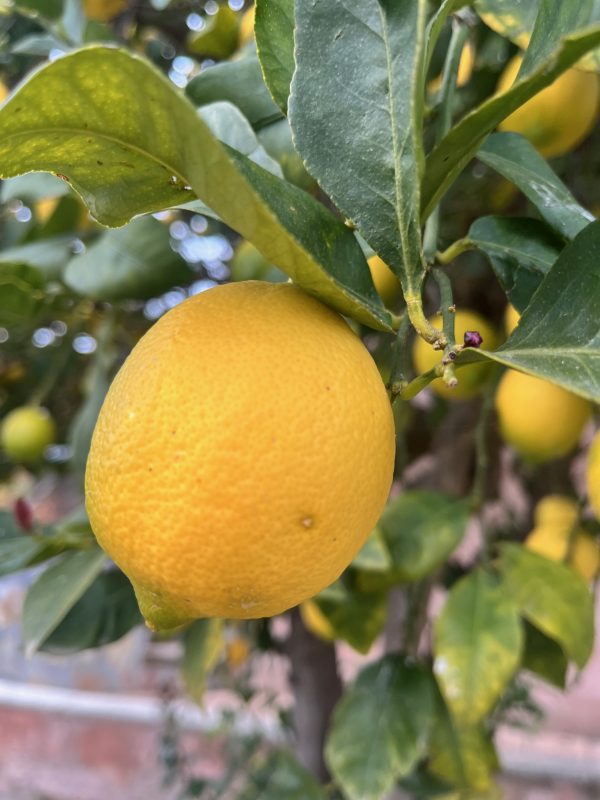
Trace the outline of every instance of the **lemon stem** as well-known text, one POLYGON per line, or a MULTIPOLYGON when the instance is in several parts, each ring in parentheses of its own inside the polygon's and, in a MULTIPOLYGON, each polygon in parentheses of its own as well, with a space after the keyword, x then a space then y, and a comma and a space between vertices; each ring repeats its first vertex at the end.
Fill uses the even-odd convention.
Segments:
POLYGON ((443 332, 433 326, 426 318, 423 310, 421 294, 406 294, 405 298, 408 315, 413 326, 419 335, 432 345, 436 345, 438 349, 444 349, 446 342, 443 332))
POLYGON ((435 255, 435 259, 437 263, 443 266, 450 264, 454 260, 461 254, 475 248, 474 244, 467 236, 455 242, 442 252, 437 252, 435 255))

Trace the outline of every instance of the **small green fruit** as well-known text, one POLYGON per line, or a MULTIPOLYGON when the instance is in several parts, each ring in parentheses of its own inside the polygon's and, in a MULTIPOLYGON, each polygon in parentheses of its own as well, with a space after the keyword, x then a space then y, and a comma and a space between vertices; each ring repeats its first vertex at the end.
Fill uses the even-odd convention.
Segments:
POLYGON ((13 410, 4 418, 0 430, 0 442, 5 452, 12 461, 19 463, 29 463, 37 461, 42 457, 46 447, 54 441, 56 436, 56 430, 54 422, 48 411, 44 408, 36 406, 23 406, 13 410))

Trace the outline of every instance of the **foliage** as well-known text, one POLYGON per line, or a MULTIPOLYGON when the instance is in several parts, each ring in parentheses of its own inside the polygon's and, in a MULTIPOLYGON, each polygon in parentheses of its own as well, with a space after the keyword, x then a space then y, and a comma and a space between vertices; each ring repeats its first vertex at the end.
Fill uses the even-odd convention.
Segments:
MULTIPOLYGON (((332 781, 322 787, 286 745, 267 752, 259 740, 243 740, 220 782, 191 778, 182 797, 216 798, 240 778, 238 767, 252 757, 240 798, 381 798, 397 784, 415 796, 494 797, 495 730, 511 711, 530 708, 524 675, 564 688, 569 667, 584 668, 593 648, 594 624, 591 586, 572 568, 575 538, 582 530, 597 566, 598 471, 590 461, 588 486, 570 479, 569 454, 546 465, 527 463, 502 440, 494 408, 498 384, 514 370, 561 388, 596 407, 600 399, 600 225, 597 202, 599 128, 575 151, 549 163, 522 134, 495 131, 505 119, 575 66, 595 72, 600 66, 600 4, 591 0, 489 0, 428 2, 256 0, 255 43, 241 41, 240 16, 224 1, 190 26, 187 6, 164 1, 95 6, 70 0, 14 0, 0 17, 0 80, 10 93, 0 108, 0 416, 22 406, 48 407, 58 435, 26 475, 1 451, 0 474, 8 507, 0 512, 0 575, 38 567, 23 609, 23 640, 28 654, 40 649, 61 655, 114 642, 142 621, 130 583, 97 547, 82 506, 48 526, 26 490, 46 473, 81 490, 92 431, 112 377, 152 322, 184 298, 231 279, 291 280, 345 316, 375 358, 393 404, 398 438, 394 494, 369 539, 339 579, 316 596, 313 603, 338 641, 366 654, 379 637, 390 652, 370 661, 347 687, 332 716, 323 753, 332 781), (532 527, 533 510, 545 493, 550 466, 557 491, 580 499, 556 560, 521 544, 532 527), (475 312, 499 330, 508 301, 521 315, 518 326, 496 349, 456 340, 453 310, 475 312), (404 291, 387 309, 377 292, 367 262, 376 255, 389 266, 404 291), (487 379, 469 401, 448 402, 447 396, 476 363, 487 365, 487 379), (518 515, 504 489, 507 468, 529 500, 529 512, 518 515), (504 92, 495 87, 519 46, 524 52, 517 81, 504 92), (409 358, 416 336, 436 359, 420 374, 409 358), (461 51, 468 45, 475 54, 473 73, 457 85, 461 51), (488 502, 503 512, 494 524, 485 512, 488 502), (442 610, 431 619, 432 598, 442 598, 442 610), (442 395, 427 388, 434 379, 445 383, 442 395)), ((249 663, 226 663, 231 622, 203 619, 174 634, 183 643, 183 681, 199 703, 211 674, 246 698, 252 695, 249 663)), ((281 650, 270 622, 244 623, 242 634, 260 650, 281 650)), ((569 443, 577 456, 590 439, 591 423, 569 443)), ((569 124, 569 108, 559 108, 557 118, 569 124)))

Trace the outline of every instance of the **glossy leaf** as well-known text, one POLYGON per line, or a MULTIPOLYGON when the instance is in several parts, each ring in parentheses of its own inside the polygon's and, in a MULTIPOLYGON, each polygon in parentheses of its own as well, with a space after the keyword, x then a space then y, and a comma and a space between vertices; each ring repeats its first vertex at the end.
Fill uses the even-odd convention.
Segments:
POLYGON ((256 0, 255 35, 258 55, 266 84, 274 100, 281 109, 286 113, 292 77, 295 65, 294 60, 294 0, 256 0))
POLYGON ((517 606, 497 579, 482 570, 477 570, 455 584, 449 594, 445 605, 435 624, 434 643, 434 671, 447 705, 458 726, 473 727, 480 723, 492 709, 519 665, 523 635, 517 606))
POLYGON ((218 101, 227 101, 237 106, 256 130, 282 118, 282 113, 271 97, 264 82, 259 61, 254 54, 238 60, 220 63, 204 69, 187 84, 186 93, 195 105, 201 106, 218 101))
POLYGON ((200 619, 192 624, 185 632, 184 639, 184 654, 182 668, 182 672, 188 693, 198 703, 202 701, 207 674, 216 663, 223 648, 223 622, 219 619, 200 619))
POLYGON ((410 773, 424 753, 432 719, 433 685, 430 674, 419 666, 407 664, 400 655, 389 655, 364 669, 336 707, 325 752, 326 761, 333 776, 349 800, 379 800, 389 792, 399 778, 410 773))
POLYGON ((548 559, 515 544, 503 544, 501 551, 501 568, 508 591, 524 617, 546 635, 560 644, 567 656, 582 668, 591 655, 594 637, 593 602, 591 593, 582 578, 566 565, 548 559))
POLYGON ((390 553, 395 575, 403 581, 416 581, 430 574, 445 561, 463 538, 466 528, 469 508, 465 502, 456 500, 442 494, 424 491, 412 491, 404 494, 391 502, 386 508, 377 526, 381 533, 390 553))
POLYGON ((541 64, 526 77, 517 81, 508 91, 493 96, 469 113, 457 124, 450 131, 428 157, 423 182, 423 194, 422 199, 423 217, 427 218, 433 209, 464 168, 474 156, 488 134, 506 117, 533 96, 552 83, 561 74, 576 63, 584 54, 600 44, 600 25, 562 41, 549 60, 541 64))
POLYGON ((446 22, 451 14, 467 4, 469 0, 443 0, 438 9, 429 22, 427 27, 426 38, 426 57, 425 64, 427 73, 434 50, 446 22))
POLYGON ((489 136, 477 153, 477 158, 518 187, 536 208, 542 217, 556 232, 566 239, 572 239, 594 219, 594 215, 582 207, 540 154, 526 138, 516 133, 508 132, 499 132, 489 136))
POLYGON ((72 258, 66 266, 64 280, 71 289, 82 296, 97 300, 112 301, 126 299, 144 299, 157 295, 178 284, 188 284, 195 275, 182 257, 171 248, 168 227, 149 216, 133 221, 124 228, 107 231, 83 253, 72 258))
POLYGON ((365 593, 353 591, 345 586, 341 581, 337 581, 322 592, 315 596, 313 600, 327 619, 337 638, 342 639, 359 652, 365 654, 369 651, 376 638, 382 631, 386 620, 387 602, 387 597, 386 593, 376 591, 365 593))
POLYGON ((461 791, 460 798, 467 797, 481 797, 481 793, 487 793, 492 787, 492 773, 499 769, 497 756, 491 738, 480 726, 472 727, 458 727, 451 717, 441 698, 437 696, 435 706, 435 713, 429 749, 429 771, 434 775, 450 783, 461 791))
POLYGON ((362 235, 401 279, 405 294, 419 297, 424 273, 421 251, 419 212, 419 190, 423 156, 421 136, 422 116, 425 2, 396 3, 391 0, 367 0, 359 4, 340 3, 335 0, 297 3, 295 41, 296 70, 293 77, 289 113, 295 144, 308 169, 342 212, 355 223, 362 235))
POLYGON ((564 243, 543 222, 528 218, 488 216, 479 218, 470 227, 467 239, 475 247, 483 252, 488 258, 499 282, 513 306, 520 312, 526 308, 533 294, 558 257, 564 243))
POLYGON ((582 231, 563 251, 533 297, 514 332, 500 348, 492 353, 480 351, 465 352, 465 356, 460 358, 461 363, 487 358, 553 382, 577 394, 597 402, 600 400, 600 293, 597 288, 600 277, 600 262, 597 256, 600 245, 600 221, 596 221, 582 231))
POLYGON ((560 689, 564 689, 566 685, 566 678, 568 663, 565 655, 558 644, 529 623, 525 623, 525 640, 521 667, 535 674, 544 680, 560 689))
POLYGON ((107 225, 120 226, 136 215, 178 205, 196 196, 303 287, 340 311, 372 327, 387 328, 390 319, 375 291, 364 256, 351 231, 312 197, 268 173, 216 139, 188 101, 150 64, 119 49, 94 46, 67 55, 38 70, 0 110, 0 161, 3 177, 32 170, 58 172, 78 191, 97 219, 107 225), (61 104, 54 103, 55 96, 62 96, 61 104))
POLYGON ((57 627, 99 574, 106 563, 106 556, 98 547, 94 546, 88 549, 67 553, 45 570, 30 588, 25 599, 22 622, 26 655, 32 656, 57 627))
POLYGON ((365 571, 374 572, 384 572, 392 566, 392 561, 387 544, 380 529, 376 528, 371 534, 357 555, 352 562, 352 567, 365 571))
POLYGON ((237 800, 325 800, 326 794, 309 772, 297 762, 295 758, 287 751, 278 749, 272 751, 256 765, 251 762, 248 768, 248 783, 239 795, 236 795, 237 800))

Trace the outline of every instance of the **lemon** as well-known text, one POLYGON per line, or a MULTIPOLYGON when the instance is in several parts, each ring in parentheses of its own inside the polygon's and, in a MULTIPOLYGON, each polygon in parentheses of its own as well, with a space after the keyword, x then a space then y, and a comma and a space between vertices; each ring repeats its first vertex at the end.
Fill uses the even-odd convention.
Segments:
POLYGON ((586 474, 587 490, 590 503, 596 517, 600 520, 600 432, 595 435, 589 450, 588 455, 586 474))
MULTIPOLYGON (((457 372, 458 384, 453 390, 447 387, 441 378, 434 380, 429 387, 437 394, 447 399, 454 400, 463 400, 475 396, 480 390, 489 375, 490 365, 485 363, 469 365, 457 372)), ((483 347, 491 351, 499 345, 499 336, 492 326, 476 312, 465 310, 458 310, 455 315, 455 336, 457 343, 462 343, 465 331, 478 331, 483 338, 483 347)), ((442 360, 442 353, 433 349, 423 338, 419 337, 415 341, 413 348, 413 358, 415 367, 418 373, 423 373, 435 367, 442 360)), ((442 324, 439 316, 431 318, 430 322, 438 327, 442 324)))
POLYGON ((4 418, 0 431, 0 441, 4 450, 10 459, 18 463, 31 463, 40 460, 47 446, 54 441, 56 434, 55 424, 49 412, 44 408, 36 406, 22 406, 13 410, 4 418))
POLYGON ((542 462, 558 458, 567 454, 577 445, 584 426, 592 413, 589 402, 548 381, 509 369, 503 376, 499 384, 495 402, 501 433, 505 441, 516 449, 526 459, 535 462, 542 462))
POLYGON ((591 581, 596 575, 600 566, 600 550, 594 538, 582 529, 573 530, 578 516, 577 503, 569 497, 558 495, 550 495, 541 500, 534 513, 536 526, 525 540, 525 547, 555 561, 564 561, 568 558, 567 563, 587 581, 591 581))
POLYGON ((43 224, 52 216, 59 202, 59 197, 47 197, 37 201, 34 206, 34 210, 37 221, 43 224))
POLYGON ((507 335, 511 334, 517 326, 520 320, 520 315, 518 311, 511 305, 513 304, 508 304, 505 311, 504 318, 505 330, 507 335))
POLYGON ((0 80, 0 103, 2 103, 8 96, 10 92, 10 91, 3 81, 0 80))
POLYGON ((342 317, 291 284, 250 281, 220 286, 192 297, 163 316, 138 343, 119 372, 106 397, 93 436, 86 472, 86 507, 98 542, 132 581, 143 613, 152 628, 168 628, 199 617, 254 618, 277 614, 315 595, 339 576, 364 543, 384 507, 392 479, 395 439, 392 413, 386 391, 370 354, 342 317))
POLYGON ((250 653, 250 645, 248 639, 243 636, 237 635, 227 642, 225 652, 227 664, 231 670, 236 670, 243 666, 247 661, 250 653))
POLYGON ((376 290, 382 299, 386 306, 392 307, 396 305, 402 295, 401 285, 397 277, 387 265, 380 257, 375 255, 368 259, 368 263, 376 290))
POLYGON ((107 22, 114 18, 126 8, 127 4, 127 0, 84 0, 83 4, 86 17, 89 19, 100 22, 107 22))
POLYGON ((239 37, 241 46, 245 45, 254 40, 255 5, 253 5, 243 13, 240 23, 239 37))
POLYGON ((335 633, 328 619, 323 613, 315 601, 309 600, 301 604, 299 608, 302 620, 306 628, 315 636, 323 641, 330 642, 335 640, 335 633))
MULTIPOLYGON (((504 120, 499 126, 500 130, 517 132, 528 138, 541 154, 548 158, 556 157, 569 152, 582 142, 590 133, 596 122, 600 105, 600 86, 597 74, 571 68, 556 79, 553 84, 538 93, 504 120)), ((523 57, 517 54, 508 64, 498 83, 498 91, 503 92, 509 89, 517 76, 523 57)))

